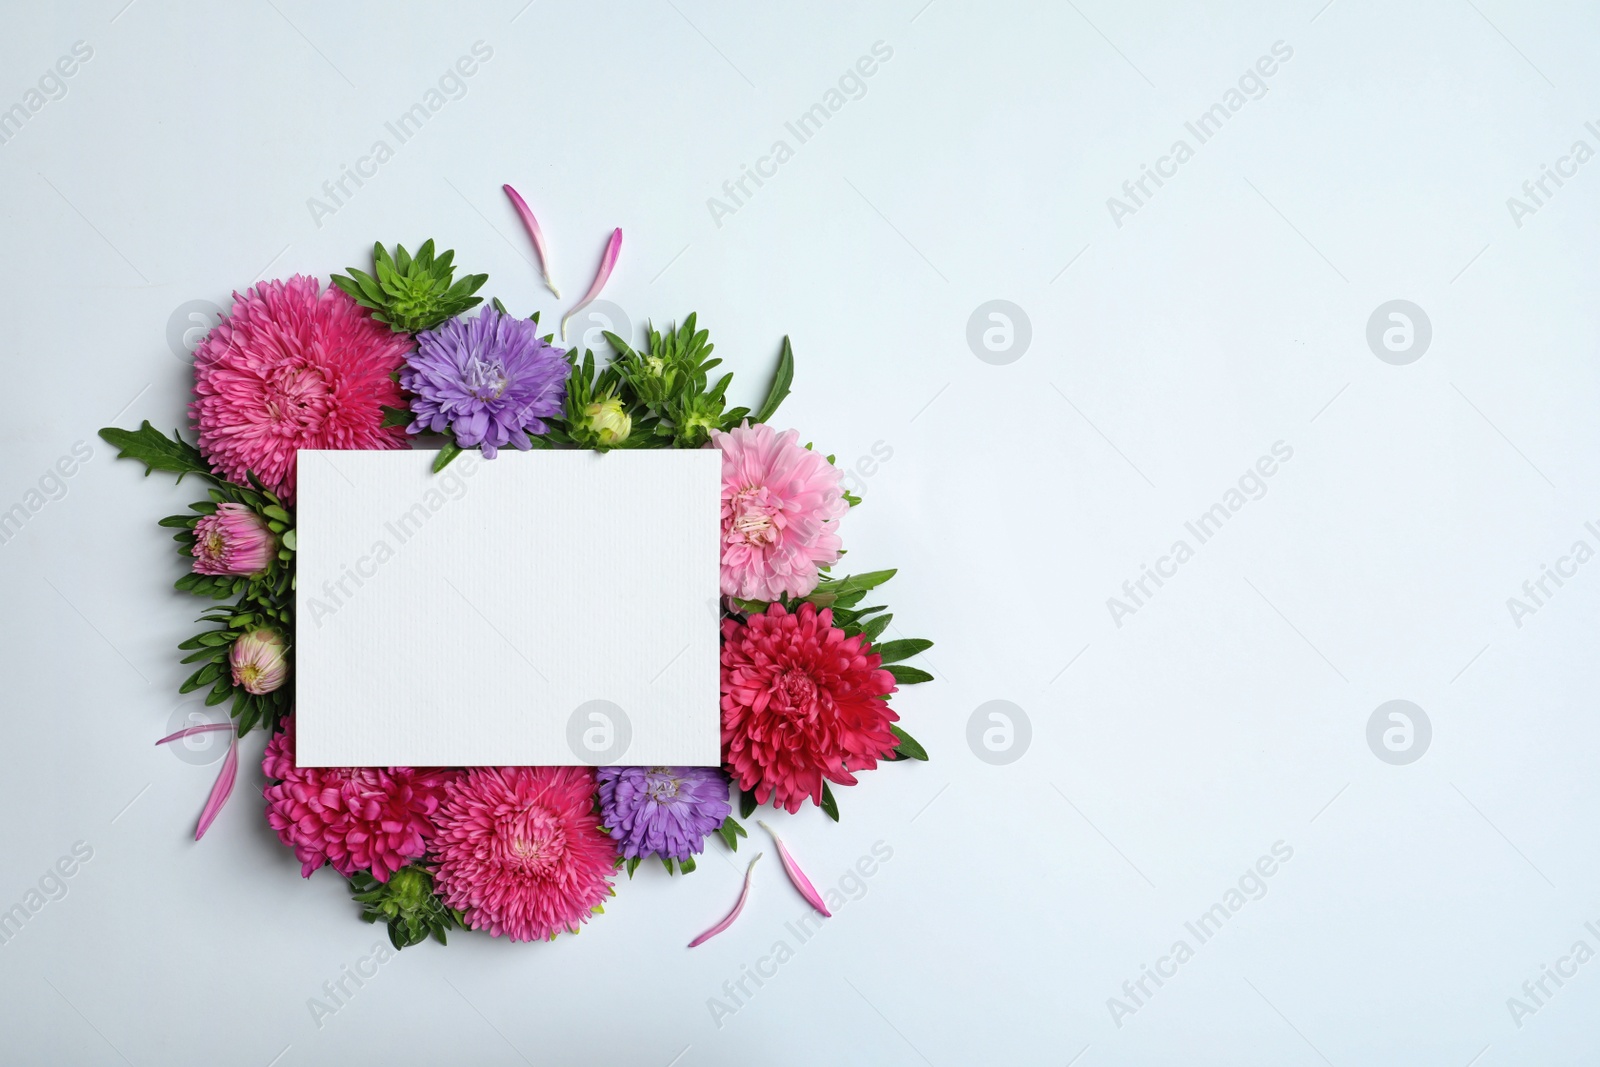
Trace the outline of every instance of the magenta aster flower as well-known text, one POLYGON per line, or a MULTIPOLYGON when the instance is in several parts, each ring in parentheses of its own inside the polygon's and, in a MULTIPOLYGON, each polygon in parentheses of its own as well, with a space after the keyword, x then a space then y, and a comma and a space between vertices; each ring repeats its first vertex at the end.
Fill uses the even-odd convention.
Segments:
POLYGON ((595 775, 589 767, 475 767, 448 784, 445 798, 436 817, 437 832, 429 844, 436 862, 435 884, 446 905, 464 912, 467 926, 518 941, 550 939, 563 930, 575 931, 612 892, 609 877, 616 867, 616 851, 594 812, 595 775))
POLYGON ((849 509, 840 489, 840 473, 824 457, 799 444, 797 431, 776 432, 767 424, 744 424, 730 432, 712 431, 712 443, 723 453, 721 592, 739 598, 772 601, 784 594, 798 597, 810 593, 819 582, 818 564, 829 565, 839 558, 841 542, 837 532, 838 519, 849 509))
POLYGON ((504 314, 487 306, 472 320, 452 319, 418 336, 418 350, 410 356, 399 380, 415 396, 410 405, 415 418, 406 431, 410 433, 451 431, 462 447, 481 446, 485 458, 494 458, 498 449, 509 444, 523 451, 531 447, 527 434, 544 434, 548 428, 544 420, 563 411, 568 365, 563 351, 540 340, 535 322, 504 314))
POLYGON ((623 856, 629 859, 652 854, 679 861, 703 850, 704 838, 715 831, 732 812, 728 799, 729 779, 720 769, 703 767, 606 767, 597 770, 603 820, 623 856))
POLYGON ((447 782, 460 775, 460 771, 405 768, 300 768, 294 761, 294 720, 291 715, 268 743, 262 765, 265 776, 278 782, 263 790, 268 806, 268 821, 283 842, 294 850, 306 878, 326 863, 345 876, 367 869, 377 881, 387 882, 391 874, 422 855, 447 782))
POLYGON ((243 296, 235 293, 232 311, 203 341, 195 352, 195 395, 189 411, 199 430, 199 447, 214 470, 235 483, 245 484, 248 471, 288 502, 294 498, 296 449, 395 449, 407 446, 400 427, 383 428, 381 406, 402 407, 401 391, 390 375, 400 368, 411 339, 377 322, 349 296, 333 286, 320 292, 318 280, 297 275, 286 281, 263 282, 243 296))
POLYGON ((194 558, 193 572, 206 575, 258 575, 267 569, 277 551, 277 542, 264 520, 245 504, 226 502, 218 505, 214 513, 200 518, 194 526, 195 542, 191 550, 194 558))
POLYGON ((230 651, 229 660, 234 684, 243 688, 249 693, 259 695, 273 692, 283 685, 288 676, 287 646, 283 636, 276 631, 264 628, 248 632, 236 639, 230 651))

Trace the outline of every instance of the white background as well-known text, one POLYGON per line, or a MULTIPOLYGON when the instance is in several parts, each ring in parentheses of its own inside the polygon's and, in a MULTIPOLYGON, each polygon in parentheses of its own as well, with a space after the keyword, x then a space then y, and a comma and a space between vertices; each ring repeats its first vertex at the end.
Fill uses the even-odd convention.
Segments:
POLYGON ((1517 227, 1505 202, 1600 119, 1593 8, 1474 0, 1189 4, 834 3, 792 11, 692 1, 336 7, 296 0, 217 5, 114 0, 76 6, 6 4, 0 106, 9 106, 80 39, 94 56, 0 151, 7 370, 0 508, 18 501, 80 439, 95 455, 0 553, 6 693, 0 905, 10 906, 79 840, 95 855, 0 953, 0 1024, 11 1063, 958 1064, 1561 1064, 1590 1062, 1600 1015, 1600 962, 1589 962, 1518 1026, 1506 1002, 1600 923, 1594 628, 1600 620, 1600 564, 1590 563, 1517 627, 1505 603, 1598 520, 1595 230, 1600 162, 1591 162, 1517 227), (833 886, 879 840, 894 851, 852 900, 719 1027, 707 1002, 768 953, 805 908, 768 857, 739 924, 692 953, 681 946, 728 908, 743 870, 716 850, 683 883, 645 869, 581 935, 530 947, 470 935, 400 954, 319 1027, 307 1002, 377 942, 330 871, 306 881, 261 817, 258 734, 248 738, 238 794, 201 844, 189 839, 216 767, 151 745, 184 715, 176 650, 201 605, 169 588, 182 567, 155 522, 195 496, 112 456, 93 434, 103 424, 182 423, 189 371, 167 342, 174 311, 268 277, 365 265, 371 242, 440 240, 517 312, 564 310, 543 291, 500 183, 512 182, 537 211, 568 299, 582 291, 613 225, 627 235, 608 297, 640 323, 697 312, 753 402, 788 332, 799 372, 780 419, 847 463, 888 448, 843 529, 855 569, 902 568, 886 591, 901 635, 933 637, 936 681, 895 699, 934 761, 882 769, 840 795, 841 825, 812 810, 780 822, 815 882, 833 886), (1119 628, 1105 604, 1280 439, 1295 452, 1253 500, 1119 628), (1117 227, 1105 204, 1280 39, 1294 56, 1152 199, 1117 227), (361 190, 317 225, 307 204, 480 39, 494 56, 361 190), (1108 1004, 1279 840, 1294 857, 1120 1027, 1108 1004), (1432 345, 1409 366, 1381 362, 1365 341, 1368 316, 1392 298, 1416 302, 1432 321, 1432 345), (1434 733, 1420 761, 1391 766, 1367 747, 1368 717, 1391 698, 1423 707, 1434 733), (969 316, 992 298, 1024 308, 1033 343, 1011 364, 981 362, 965 340, 969 316), (1032 744, 1011 764, 984 763, 966 741, 969 716, 991 699, 1025 710, 1032 744), (894 53, 808 144, 784 130, 880 40, 894 53), (706 201, 784 137, 795 154, 732 214, 714 221, 706 201))

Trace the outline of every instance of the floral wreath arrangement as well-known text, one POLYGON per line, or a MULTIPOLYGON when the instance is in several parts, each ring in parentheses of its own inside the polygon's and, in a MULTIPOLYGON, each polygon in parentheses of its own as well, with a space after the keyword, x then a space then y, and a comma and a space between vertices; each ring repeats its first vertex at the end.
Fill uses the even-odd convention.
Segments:
MULTIPOLYGON (((924 639, 881 640, 893 616, 864 598, 894 575, 893 569, 836 577, 840 518, 861 500, 845 490, 832 460, 768 424, 793 383, 794 358, 786 336, 770 389, 758 410, 727 406, 728 372, 713 381, 713 347, 692 313, 676 329, 650 330, 643 351, 606 332, 613 356, 603 364, 540 333, 538 314, 519 319, 497 299, 468 316, 488 275, 455 276, 452 250, 437 254, 430 239, 414 253, 374 245, 372 273, 351 268, 326 287, 308 276, 261 282, 240 296, 194 351, 193 444, 152 428, 101 430, 103 439, 147 468, 207 482, 207 498, 159 524, 171 528, 187 567, 176 588, 218 602, 199 616, 206 628, 178 646, 197 667, 179 691, 206 691, 207 706, 231 701, 229 721, 188 727, 157 743, 225 729, 232 740, 195 832, 201 838, 234 789, 240 736, 259 727, 269 734, 263 764, 267 821, 310 876, 326 864, 346 878, 365 921, 384 922, 397 949, 461 927, 524 942, 576 931, 614 892, 614 876, 654 855, 672 872, 691 872, 712 833, 733 851, 747 832, 732 812, 731 787, 746 821, 764 803, 794 814, 807 799, 838 820, 834 791, 883 761, 928 758, 888 703, 897 688, 933 677, 901 662, 932 646, 924 639), (432 469, 438 473, 465 449, 552 449, 715 448, 722 452, 721 767, 299 767, 295 761, 293 700, 296 449, 403 449, 419 434, 443 439, 432 469)), ((554 294, 544 236, 521 196, 504 186, 533 241, 546 287, 554 294)), ((598 296, 619 258, 621 229, 611 235, 592 286, 560 326, 598 296)), ((825 916, 828 908, 776 835, 778 857, 797 889, 825 916)), ((755 863, 751 860, 737 905, 690 948, 728 927, 744 905, 755 863)))

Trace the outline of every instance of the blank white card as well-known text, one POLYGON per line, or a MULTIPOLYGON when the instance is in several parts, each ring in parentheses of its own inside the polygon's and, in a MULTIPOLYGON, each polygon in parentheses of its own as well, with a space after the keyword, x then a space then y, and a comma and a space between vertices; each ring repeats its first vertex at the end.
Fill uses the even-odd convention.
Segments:
POLYGON ((713 765, 720 763, 719 618, 720 453, 714 450, 505 451, 490 461, 469 450, 436 475, 429 451, 300 451, 298 465, 295 686, 297 760, 302 766, 713 765))

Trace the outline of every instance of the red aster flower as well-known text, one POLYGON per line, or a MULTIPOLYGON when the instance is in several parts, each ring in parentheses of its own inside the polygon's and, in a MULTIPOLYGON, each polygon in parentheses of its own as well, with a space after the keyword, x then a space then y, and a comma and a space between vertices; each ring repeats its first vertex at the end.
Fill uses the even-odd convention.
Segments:
POLYGON ((824 778, 840 785, 855 785, 854 771, 872 768, 898 745, 889 725, 898 719, 884 698, 896 689, 895 681, 862 635, 850 637, 832 623, 832 612, 806 603, 796 615, 773 603, 765 614, 723 622, 722 673, 722 738, 725 764, 739 786, 794 813, 807 796, 820 805, 824 778))

